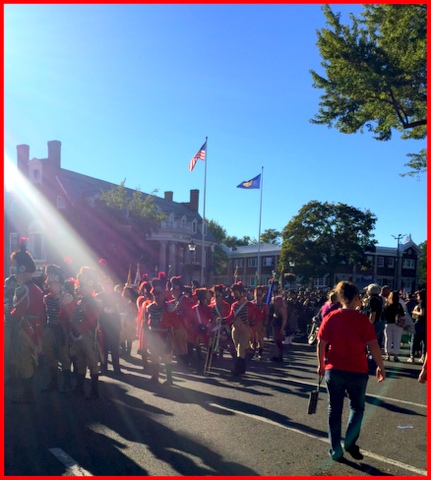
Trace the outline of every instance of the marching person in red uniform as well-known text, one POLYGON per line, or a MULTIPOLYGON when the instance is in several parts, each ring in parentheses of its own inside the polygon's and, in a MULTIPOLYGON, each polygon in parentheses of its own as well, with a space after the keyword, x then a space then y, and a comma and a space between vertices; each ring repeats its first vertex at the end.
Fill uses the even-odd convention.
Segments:
POLYGON ((184 367, 188 367, 190 354, 192 350, 193 326, 192 308, 194 304, 193 300, 185 294, 183 283, 180 276, 175 276, 171 278, 171 292, 173 299, 169 303, 169 311, 176 311, 180 319, 180 323, 173 333, 173 341, 175 354, 179 362, 183 364, 184 367))
POLYGON ((75 341, 75 345, 77 372, 77 385, 74 393, 80 395, 84 395, 84 385, 87 368, 88 367, 90 371, 91 383, 91 391, 87 399, 95 399, 99 398, 98 380, 99 380, 99 361, 103 364, 103 358, 102 333, 99 323, 99 319, 101 308, 101 303, 97 301, 94 294, 97 283, 98 275, 92 267, 82 266, 77 276, 78 287, 76 299, 68 306, 72 313, 71 317, 73 325, 80 335, 75 341))
POLYGON ((230 313, 231 305, 224 300, 224 293, 225 287, 221 283, 212 287, 213 297, 210 306, 212 309, 212 328, 220 327, 220 333, 218 334, 217 331, 213 331, 213 335, 218 335, 219 340, 218 351, 219 349, 219 358, 223 357, 224 348, 228 342, 231 342, 231 332, 226 320, 230 313))
POLYGON ((180 324, 180 320, 175 310, 170 311, 168 307, 168 303, 165 299, 165 289, 160 285, 153 287, 151 292, 155 300, 147 306, 145 313, 146 323, 148 324, 147 341, 152 370, 151 383, 155 384, 159 383, 160 362, 165 363, 166 377, 165 385, 173 385, 172 370, 172 355, 173 351, 172 336, 174 330, 179 328, 180 324))
POLYGON ((138 343, 138 348, 137 352, 141 355, 142 361, 143 370, 146 370, 148 366, 147 339, 146 338, 148 327, 145 316, 145 312, 148 305, 154 301, 151 291, 152 287, 150 282, 146 281, 140 285, 140 295, 136 302, 138 309, 137 321, 138 343))
POLYGON ((63 305, 67 301, 61 291, 63 283, 63 274, 61 268, 56 265, 48 265, 45 269, 48 292, 43 299, 46 310, 46 324, 42 336, 42 344, 45 357, 45 361, 48 367, 50 375, 50 380, 48 386, 43 391, 59 391, 58 376, 58 363, 60 362, 63 375, 63 384, 62 391, 66 392, 70 390, 71 373, 70 368, 69 334, 70 330, 70 322, 68 314, 63 305))
POLYGON ((259 359, 263 359, 264 343, 264 339, 266 331, 268 320, 268 311, 269 311, 265 296, 265 290, 267 294, 267 288, 263 286, 259 286, 255 288, 254 294, 254 298, 253 303, 262 311, 262 315, 256 322, 252 327, 253 335, 253 348, 257 353, 259 359))
POLYGON ((12 324, 11 343, 11 375, 12 383, 22 391, 17 391, 11 402, 20 404, 34 403, 33 377, 38 363, 38 356, 41 351, 41 340, 43 327, 45 323, 45 307, 43 301, 43 292, 33 281, 33 274, 36 270, 35 262, 26 248, 26 238, 21 237, 19 250, 12 253, 10 257, 17 267, 17 287, 13 302, 13 308, 10 314, 10 319, 12 324))
MULTIPOLYGON (((202 360, 201 347, 202 344, 207 345, 211 333, 210 329, 212 316, 212 309, 209 305, 211 295, 207 288, 197 288, 194 292, 198 301, 198 304, 192 307, 192 330, 190 338, 190 342, 196 350, 198 362, 202 360)), ((192 357, 192 352, 189 351, 189 356, 192 357)))
POLYGON ((249 348, 252 337, 252 331, 249 323, 256 323, 262 316, 261 310, 252 302, 247 300, 245 289, 243 283, 236 283, 231 287, 235 300, 231 307, 231 311, 229 316, 228 321, 232 326, 232 337, 236 350, 237 356, 234 368, 232 372, 234 376, 240 376, 246 372, 246 353, 249 348))

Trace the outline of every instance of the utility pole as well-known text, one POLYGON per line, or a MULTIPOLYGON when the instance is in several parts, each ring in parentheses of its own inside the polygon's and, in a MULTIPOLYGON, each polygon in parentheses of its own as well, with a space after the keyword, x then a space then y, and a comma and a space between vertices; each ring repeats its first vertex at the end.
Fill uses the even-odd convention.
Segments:
POLYGON ((399 282, 400 278, 398 277, 400 277, 399 272, 400 274, 399 263, 399 249, 400 239, 401 239, 406 236, 398 233, 398 236, 391 235, 396 241, 397 239, 397 252, 396 265, 395 278, 395 282, 394 289, 395 289, 399 290, 400 288, 399 282))

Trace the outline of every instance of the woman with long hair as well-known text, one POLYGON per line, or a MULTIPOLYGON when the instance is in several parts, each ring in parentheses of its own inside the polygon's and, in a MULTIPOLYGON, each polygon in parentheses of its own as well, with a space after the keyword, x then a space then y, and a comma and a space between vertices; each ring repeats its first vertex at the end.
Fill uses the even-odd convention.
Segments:
POLYGON ((395 290, 390 293, 386 304, 384 308, 383 315, 386 321, 384 343, 384 347, 387 361, 389 361, 392 354, 394 362, 399 362, 398 354, 399 354, 403 330, 402 326, 399 326, 397 322, 399 318, 404 316, 404 311, 399 301, 399 292, 395 290))

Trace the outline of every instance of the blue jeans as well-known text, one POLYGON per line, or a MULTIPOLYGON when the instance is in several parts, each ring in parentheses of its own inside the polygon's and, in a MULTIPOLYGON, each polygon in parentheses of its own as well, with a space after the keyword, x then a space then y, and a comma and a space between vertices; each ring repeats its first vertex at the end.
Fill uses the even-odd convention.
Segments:
POLYGON ((332 452, 330 453, 336 456, 342 452, 341 443, 341 433, 343 404, 346 391, 349 398, 349 405, 350 411, 344 444, 345 448, 348 448, 356 443, 359 436, 365 407, 365 396, 368 377, 368 373, 359 373, 332 369, 325 372, 325 378, 328 394, 328 434, 332 452))
POLYGON ((385 322, 385 321, 382 320, 374 322, 374 327, 376 334, 379 346, 382 350, 383 346, 384 338, 385 322))

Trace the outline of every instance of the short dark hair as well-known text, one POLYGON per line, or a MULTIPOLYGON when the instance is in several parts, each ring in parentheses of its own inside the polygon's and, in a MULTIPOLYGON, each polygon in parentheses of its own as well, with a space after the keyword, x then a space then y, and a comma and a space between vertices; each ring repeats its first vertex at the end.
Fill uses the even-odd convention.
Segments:
POLYGON ((338 293, 340 300, 344 303, 348 304, 352 302, 356 296, 360 294, 358 287, 353 283, 349 281, 342 281, 337 284, 335 288, 335 292, 338 293))

